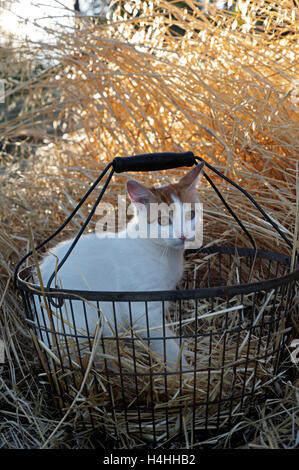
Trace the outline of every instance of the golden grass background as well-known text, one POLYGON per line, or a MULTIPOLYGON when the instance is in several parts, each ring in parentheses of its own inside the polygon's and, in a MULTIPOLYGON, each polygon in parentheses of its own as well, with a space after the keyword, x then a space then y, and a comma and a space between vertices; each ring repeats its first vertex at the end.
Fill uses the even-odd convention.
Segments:
MULTIPOLYGON (((208 172, 252 234, 259 248, 282 252, 294 256, 298 237, 299 178, 298 157, 299 74, 298 59, 298 12, 293 1, 285 0, 278 3, 266 1, 238 2, 240 9, 233 16, 211 10, 212 22, 191 6, 185 12, 172 2, 131 2, 143 10, 140 16, 124 18, 117 9, 110 24, 93 25, 83 21, 73 33, 59 32, 56 45, 26 44, 22 53, 12 50, 14 61, 1 49, 10 97, 21 96, 24 102, 21 112, 14 119, 1 121, 0 129, 3 140, 9 142, 25 135, 21 145, 31 156, 16 158, 2 151, 0 176, 1 324, 1 336, 6 340, 6 361, 0 379, 0 398, 5 409, 4 420, 0 425, 4 447, 40 447, 46 442, 49 447, 95 446, 95 441, 86 434, 67 438, 64 423, 60 426, 51 440, 47 439, 58 423, 32 370, 32 345, 23 323, 23 309, 18 296, 12 287, 11 277, 17 260, 29 249, 28 222, 37 243, 53 232, 71 211, 108 161, 116 157, 156 151, 193 151, 249 191, 294 243, 293 253, 252 205, 238 191, 208 172), (55 57, 59 60, 32 78, 30 71, 38 57, 55 57), (169 27, 174 23, 185 29, 185 36, 171 36, 169 27), (8 77, 19 68, 25 76, 15 85, 8 77), (266 19, 262 29, 256 27, 257 20, 264 15, 266 19)), ((277 385, 265 406, 256 409, 252 419, 246 418, 230 434, 211 439, 207 445, 221 447, 233 445, 230 440, 236 435, 250 436, 248 447, 291 447, 296 441, 298 397, 296 369, 293 365, 294 380, 277 385)), ((204 242, 250 246, 246 237, 223 207, 212 189, 204 182, 200 194, 204 207, 204 242)), ((133 175, 145 181, 162 182, 179 177, 185 170, 133 175)), ((114 177, 104 200, 115 201, 118 193, 124 194, 127 174, 114 177)), ((86 216, 90 205, 86 204, 62 236, 67 237, 79 228, 86 216)), ((293 337, 298 338, 298 318, 293 318, 293 337)))

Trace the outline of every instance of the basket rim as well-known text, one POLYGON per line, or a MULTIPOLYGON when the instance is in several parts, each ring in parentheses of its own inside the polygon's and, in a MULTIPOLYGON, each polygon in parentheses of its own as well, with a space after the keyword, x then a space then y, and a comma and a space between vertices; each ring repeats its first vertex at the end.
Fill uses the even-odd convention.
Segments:
MULTIPOLYGON (((205 298, 212 298, 220 296, 232 296, 238 294, 247 294, 273 289, 291 282, 299 280, 299 265, 298 263, 295 270, 286 275, 258 282, 236 284, 229 286, 224 286, 190 289, 184 289, 152 291, 95 291, 51 288, 42 290, 41 286, 25 280, 30 274, 35 267, 34 265, 28 266, 19 271, 16 285, 22 291, 28 292, 32 295, 46 295, 47 297, 77 300, 104 301, 135 301, 139 302, 150 301, 164 301, 185 300, 205 298)), ((184 250, 188 253, 194 253, 199 252, 207 254, 218 253, 244 256, 262 258, 280 262, 288 266, 290 265, 291 257, 277 252, 231 246, 212 246, 210 247, 202 247, 198 249, 184 250)))

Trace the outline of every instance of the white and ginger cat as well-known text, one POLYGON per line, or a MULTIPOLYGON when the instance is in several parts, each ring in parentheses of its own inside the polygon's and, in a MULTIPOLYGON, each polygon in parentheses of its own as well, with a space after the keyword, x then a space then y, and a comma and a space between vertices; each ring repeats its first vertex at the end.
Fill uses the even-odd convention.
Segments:
MULTIPOLYGON (((84 234, 79 240, 65 263, 57 273, 56 285, 64 289, 102 291, 121 291, 125 292, 174 290, 182 277, 184 266, 183 256, 185 241, 194 238, 195 211, 189 209, 199 202, 197 194, 197 184, 203 172, 203 164, 199 164, 191 170, 176 183, 158 187, 147 187, 133 180, 127 181, 127 190, 134 207, 134 216, 123 231, 110 238, 108 232, 84 234), (136 237, 136 227, 149 228, 149 224, 156 224, 158 238, 136 237), (154 203, 172 205, 173 211, 165 215, 160 211, 156 218, 149 215, 154 203), (182 225, 174 222, 183 218, 189 220, 182 233, 182 225)), ((183 370, 189 367, 186 357, 188 351, 183 351, 173 333, 167 326, 163 325, 163 306, 161 301, 139 302, 115 302, 101 301, 98 305, 99 309, 87 302, 83 305, 82 301, 72 300, 72 309, 66 301, 61 309, 51 307, 56 331, 74 334, 74 330, 71 325, 75 323, 76 333, 81 335, 94 333, 100 310, 103 320, 102 336, 113 336, 113 330, 119 332, 130 328, 131 321, 136 336, 144 338, 144 343, 160 356, 165 365, 172 369, 177 367, 181 360, 183 370), (60 321, 63 315, 64 322, 60 321)), ((46 255, 40 265, 40 269, 44 285, 46 285, 57 264, 63 257, 72 243, 73 238, 58 244, 46 255)), ((49 328, 49 322, 46 310, 37 308, 37 313, 49 328)), ((169 304, 165 301, 164 311, 165 315, 169 304)), ((43 341, 47 342, 44 334, 43 341)))

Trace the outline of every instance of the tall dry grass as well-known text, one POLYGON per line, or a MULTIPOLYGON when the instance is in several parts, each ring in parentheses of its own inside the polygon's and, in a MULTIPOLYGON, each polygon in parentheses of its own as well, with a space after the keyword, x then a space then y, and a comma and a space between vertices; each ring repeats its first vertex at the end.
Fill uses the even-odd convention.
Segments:
MULTIPOLYGON (((58 418, 49 404, 44 390, 34 372, 35 362, 32 343, 24 324, 24 314, 19 297, 12 287, 11 278, 16 261, 29 249, 28 223, 32 229, 36 243, 52 233, 67 216, 108 161, 115 157, 147 152, 192 150, 250 192, 294 243, 293 251, 239 192, 211 174, 227 201, 239 215, 260 248, 283 252, 294 256, 298 238, 299 190, 298 155, 299 146, 298 117, 298 11, 291 0, 238 2, 239 11, 232 14, 211 10, 212 20, 203 15, 188 0, 189 10, 178 9, 175 2, 158 1, 153 3, 135 1, 137 15, 124 18, 117 8, 110 23, 98 25, 83 23, 73 31, 53 31, 57 38, 56 45, 28 44, 26 52, 29 61, 37 57, 56 58, 57 63, 48 67, 39 76, 21 81, 10 93, 23 89, 33 102, 16 117, 1 124, 2 139, 12 139, 20 135, 34 135, 43 145, 34 148, 34 154, 26 159, 1 160, 0 218, 1 282, 1 335, 6 345, 6 363, 1 368, 0 397, 3 411, 0 426, 3 447, 42 447, 56 426, 58 418), (174 23, 186 31, 183 36, 175 36, 169 30, 174 23), (256 24, 264 16, 263 26, 256 24)), ((288 383, 282 382, 273 389, 273 397, 228 434, 210 439, 205 444, 212 447, 241 446, 244 438, 250 447, 292 447, 296 441, 298 397, 296 368, 290 364, 291 378, 288 383)), ((204 206, 204 243, 223 243, 249 247, 249 242, 208 185, 204 183, 200 193, 204 206)), ((69 436, 67 423, 63 423, 48 443, 49 447, 89 447, 110 444, 86 434, 69 436)), ((162 182, 179 177, 183 170, 134 175, 143 181, 162 182)), ((124 194, 127 174, 114 177, 104 200, 115 201, 118 193, 124 194)), ((61 236, 66 237, 78 230, 88 212, 91 200, 61 236)), ((293 338, 299 338, 298 318, 293 317, 293 338)))

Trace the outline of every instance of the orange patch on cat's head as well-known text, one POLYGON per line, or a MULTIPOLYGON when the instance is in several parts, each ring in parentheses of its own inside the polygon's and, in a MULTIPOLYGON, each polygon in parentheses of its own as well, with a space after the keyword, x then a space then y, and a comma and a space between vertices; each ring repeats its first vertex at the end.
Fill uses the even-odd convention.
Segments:
POLYGON ((149 204, 150 203, 165 203, 169 205, 174 202, 174 197, 182 202, 190 203, 198 201, 197 192, 196 187, 200 177, 202 176, 204 163, 200 163, 180 179, 177 183, 173 183, 160 187, 153 186, 149 188, 133 180, 129 180, 127 183, 127 189, 132 201, 135 203, 149 204))
POLYGON ((190 203, 198 201, 197 191, 196 188, 198 181, 198 179, 202 176, 204 164, 202 163, 195 167, 185 175, 176 183, 169 184, 161 187, 154 187, 148 188, 151 192, 155 198, 155 202, 161 203, 172 204, 173 202, 173 197, 179 200, 183 203, 190 203))

